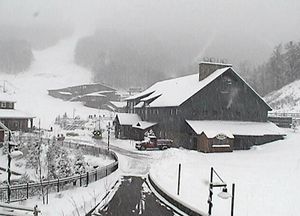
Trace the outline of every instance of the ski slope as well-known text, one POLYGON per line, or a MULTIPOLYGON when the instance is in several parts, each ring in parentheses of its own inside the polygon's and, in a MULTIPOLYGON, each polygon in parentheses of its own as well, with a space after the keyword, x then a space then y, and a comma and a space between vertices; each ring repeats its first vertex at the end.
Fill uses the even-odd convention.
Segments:
POLYGON ((41 51, 34 51, 34 61, 28 71, 15 75, 1 74, 0 80, 6 80, 6 86, 7 90, 14 93, 17 101, 16 108, 29 113, 35 116, 34 124, 38 126, 40 120, 41 127, 48 128, 53 125, 54 120, 57 115, 61 115, 66 112, 71 117, 75 111, 75 115, 79 115, 84 118, 91 114, 99 114, 99 111, 91 108, 85 107, 80 103, 76 102, 67 102, 48 96, 47 91, 48 89, 59 88, 91 82, 92 75, 90 71, 75 64, 73 60, 74 51, 78 37, 74 36, 73 37, 62 40, 55 46, 46 49, 41 51))

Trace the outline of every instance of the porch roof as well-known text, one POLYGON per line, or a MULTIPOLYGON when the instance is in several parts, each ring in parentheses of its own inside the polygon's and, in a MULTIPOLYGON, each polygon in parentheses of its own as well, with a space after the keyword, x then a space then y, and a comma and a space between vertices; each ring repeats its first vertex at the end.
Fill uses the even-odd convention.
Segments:
POLYGON ((153 126, 159 124, 157 123, 150 122, 144 121, 140 121, 135 125, 134 124, 133 128, 141 129, 143 130, 153 127, 153 126))
POLYGON ((140 120, 141 122, 141 119, 137 114, 127 113, 117 113, 116 116, 116 118, 118 118, 120 125, 136 125, 140 120))
POLYGON ((0 119, 30 119, 35 118, 35 117, 23 111, 14 109, 0 109, 0 119))
POLYGON ((234 138, 234 135, 248 136, 252 136, 275 135, 286 135, 282 129, 278 127, 272 122, 260 122, 238 121, 227 121, 207 120, 186 120, 187 124, 191 127, 196 134, 200 135, 201 133, 205 133, 208 138, 213 138, 220 134, 223 134, 230 138, 234 138))

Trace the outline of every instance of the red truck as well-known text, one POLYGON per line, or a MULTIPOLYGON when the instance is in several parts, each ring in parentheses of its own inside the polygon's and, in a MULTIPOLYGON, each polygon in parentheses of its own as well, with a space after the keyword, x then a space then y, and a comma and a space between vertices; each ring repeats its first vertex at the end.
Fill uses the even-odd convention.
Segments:
POLYGON ((135 146, 138 150, 142 150, 153 149, 157 148, 161 150, 163 150, 171 147, 173 143, 173 140, 167 139, 158 139, 154 136, 149 137, 149 140, 147 140, 141 141, 135 144, 135 146))

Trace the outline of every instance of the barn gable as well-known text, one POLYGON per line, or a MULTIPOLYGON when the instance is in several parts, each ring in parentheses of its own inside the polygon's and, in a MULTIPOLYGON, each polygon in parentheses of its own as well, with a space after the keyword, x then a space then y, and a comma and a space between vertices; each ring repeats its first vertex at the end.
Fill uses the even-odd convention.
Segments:
POLYGON ((158 82, 153 85, 144 91, 138 94, 139 95, 132 96, 126 99, 128 101, 134 101, 138 102, 135 105, 141 101, 146 102, 148 107, 176 107, 181 105, 189 99, 200 91, 204 90, 209 84, 213 82, 225 73, 229 72, 230 70, 234 77, 244 84, 248 91, 257 97, 260 102, 266 106, 269 111, 273 109, 258 95, 255 90, 230 67, 225 67, 216 70, 201 80, 199 80, 199 74, 195 74, 177 78, 158 82))

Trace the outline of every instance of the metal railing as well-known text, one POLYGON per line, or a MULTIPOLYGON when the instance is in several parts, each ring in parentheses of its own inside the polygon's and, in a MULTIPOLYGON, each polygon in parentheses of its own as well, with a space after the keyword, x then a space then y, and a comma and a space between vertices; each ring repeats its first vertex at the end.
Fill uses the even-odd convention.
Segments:
POLYGON ((268 115, 270 117, 289 117, 296 118, 300 118, 300 113, 296 113, 280 112, 269 112, 268 115))
MULTIPOLYGON (((69 148, 80 149, 85 153, 97 156, 105 154, 115 160, 114 162, 106 166, 97 168, 91 171, 87 172, 83 174, 77 174, 72 176, 59 179, 48 180, 44 180, 40 182, 28 183, 15 185, 11 185, 10 189, 11 191, 11 196, 10 198, 11 202, 15 201, 24 200, 37 195, 44 195, 50 192, 59 192, 63 190, 67 190, 72 187, 81 186, 86 186, 90 183, 98 180, 107 176, 113 172, 118 169, 118 159, 117 155, 113 152, 107 150, 96 146, 87 145, 74 142, 61 142, 61 145, 69 148)), ((0 186, 0 202, 7 202, 8 198, 7 196, 8 192, 8 186, 0 186)))

